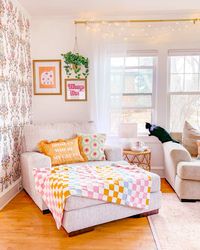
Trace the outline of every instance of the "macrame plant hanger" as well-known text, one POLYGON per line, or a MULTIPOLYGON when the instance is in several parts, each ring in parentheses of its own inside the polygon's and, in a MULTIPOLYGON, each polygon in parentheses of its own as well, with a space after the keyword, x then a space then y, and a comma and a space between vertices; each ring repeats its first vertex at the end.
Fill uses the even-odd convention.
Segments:
POLYGON ((78 40, 77 31, 77 24, 75 24, 75 35, 74 46, 73 53, 75 54, 79 54, 78 40))

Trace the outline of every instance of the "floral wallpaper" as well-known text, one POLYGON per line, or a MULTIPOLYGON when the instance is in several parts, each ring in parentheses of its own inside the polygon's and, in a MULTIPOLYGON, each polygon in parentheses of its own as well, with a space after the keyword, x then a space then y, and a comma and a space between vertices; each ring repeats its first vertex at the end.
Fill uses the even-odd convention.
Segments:
POLYGON ((20 177, 20 165, 19 158, 22 147, 22 134, 24 125, 30 123, 30 116, 32 92, 31 81, 31 69, 30 46, 29 19, 9 0, 0 0, 0 194, 20 177))

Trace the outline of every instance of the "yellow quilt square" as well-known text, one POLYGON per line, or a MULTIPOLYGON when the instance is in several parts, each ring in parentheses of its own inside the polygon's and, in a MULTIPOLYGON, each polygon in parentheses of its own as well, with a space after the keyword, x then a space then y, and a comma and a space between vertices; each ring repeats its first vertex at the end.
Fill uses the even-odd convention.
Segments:
POLYGON ((117 198, 116 202, 117 204, 121 204, 121 199, 117 198))
POLYGON ((108 195, 109 194, 109 190, 107 189, 104 190, 104 195, 108 195))
POLYGON ((107 200, 108 202, 112 202, 112 197, 108 196, 107 200))
POLYGON ((113 197, 117 198, 118 196, 118 192, 114 191, 113 197))

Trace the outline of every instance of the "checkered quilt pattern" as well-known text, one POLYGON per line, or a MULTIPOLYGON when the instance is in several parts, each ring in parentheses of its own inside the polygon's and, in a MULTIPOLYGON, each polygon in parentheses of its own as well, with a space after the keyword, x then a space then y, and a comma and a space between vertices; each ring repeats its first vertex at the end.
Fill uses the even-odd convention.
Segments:
POLYGON ((150 195, 151 183, 151 177, 143 170, 135 166, 127 165, 115 165, 97 166, 81 165, 77 166, 61 165, 50 169, 44 168, 34 169, 34 174, 36 190, 37 190, 52 213, 58 229, 61 227, 64 209, 67 198, 73 195, 78 196, 101 200, 102 201, 114 203, 121 205, 142 209, 144 208, 148 208, 150 195))

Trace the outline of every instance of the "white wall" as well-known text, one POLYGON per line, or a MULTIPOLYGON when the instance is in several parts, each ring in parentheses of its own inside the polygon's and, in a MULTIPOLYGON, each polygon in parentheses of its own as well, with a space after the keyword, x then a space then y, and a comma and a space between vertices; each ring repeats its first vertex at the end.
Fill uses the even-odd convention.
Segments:
MULTIPOLYGON (((32 19, 31 26, 31 43, 32 59, 62 59, 61 54, 73 49, 74 43, 74 26, 72 20, 66 20, 66 18, 52 18, 46 19, 40 18, 32 19)), ((65 73, 63 68, 62 70, 62 90, 63 94, 58 96, 47 96, 43 95, 39 96, 33 95, 33 105, 32 112, 33 122, 37 123, 40 122, 51 122, 83 120, 90 120, 90 114, 89 110, 90 105, 90 101, 86 102, 65 102, 64 89, 64 85, 65 73)), ((87 98, 90 99, 90 96, 87 98)))

